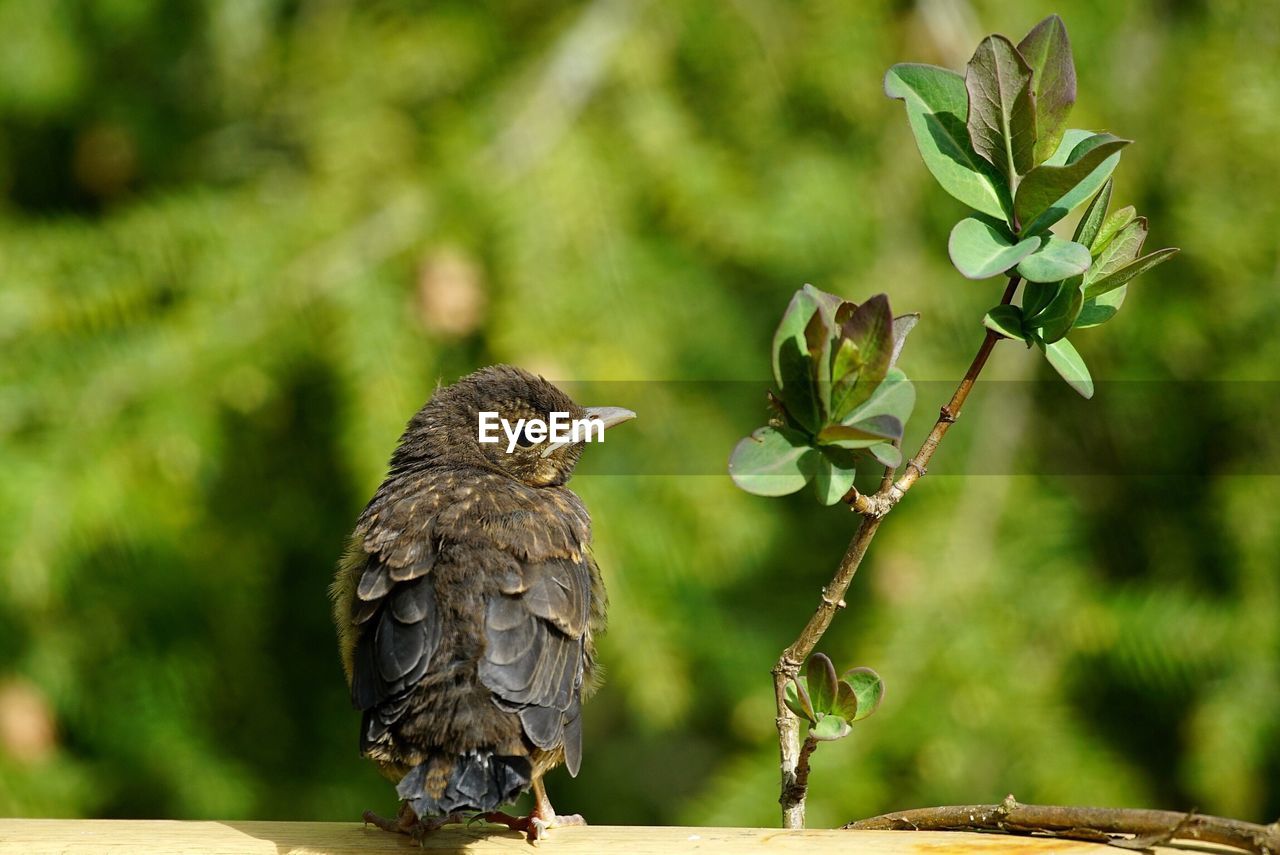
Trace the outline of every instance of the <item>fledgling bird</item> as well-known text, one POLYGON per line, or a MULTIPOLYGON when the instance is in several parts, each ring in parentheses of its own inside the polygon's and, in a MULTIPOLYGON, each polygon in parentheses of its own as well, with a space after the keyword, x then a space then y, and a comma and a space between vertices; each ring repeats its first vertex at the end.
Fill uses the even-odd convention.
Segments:
POLYGON ((614 407, 583 409, 550 382, 512 366, 493 366, 439 389, 409 422, 392 457, 388 475, 360 517, 331 589, 343 663, 354 706, 363 711, 359 749, 396 783, 402 806, 394 821, 366 812, 365 820, 388 830, 417 835, 474 814, 538 838, 548 827, 582 823, 580 816, 555 816, 541 778, 562 762, 575 777, 581 761, 581 704, 596 686, 594 638, 605 629, 606 596, 590 547, 590 518, 580 499, 565 486, 583 450, 582 442, 542 440, 527 424, 513 442, 480 443, 479 413, 496 412, 512 426, 520 419, 547 419, 554 412, 601 420, 605 428, 634 417, 634 412, 614 407), (536 802, 529 817, 513 817, 496 810, 532 787, 536 802))

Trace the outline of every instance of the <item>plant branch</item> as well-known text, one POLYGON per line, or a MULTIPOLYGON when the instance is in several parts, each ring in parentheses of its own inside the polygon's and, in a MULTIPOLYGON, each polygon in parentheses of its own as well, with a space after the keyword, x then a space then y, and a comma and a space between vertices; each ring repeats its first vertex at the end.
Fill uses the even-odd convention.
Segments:
MULTIPOLYGON (((794 642, 783 651, 772 671, 777 715, 775 723, 778 734, 781 778, 781 797, 784 828, 804 828, 807 783, 800 780, 800 765, 803 760, 807 767, 809 751, 802 750, 799 737, 800 722, 785 705, 786 685, 797 676, 802 665, 829 627, 837 611, 845 606, 844 597, 882 520, 926 470, 928 463, 949 427, 954 423, 986 363, 999 336, 989 329, 978 351, 948 403, 941 408, 938 420, 918 452, 906 465, 906 472, 895 482, 895 469, 886 467, 879 489, 873 496, 866 496, 852 488, 844 498, 863 518, 830 582, 823 587, 819 605, 794 642)), ((1011 278, 1000 302, 1010 303, 1021 280, 1015 276, 1011 278)))
POLYGON ((1280 855, 1280 821, 1265 826, 1221 817, 1157 810, 1029 805, 1019 804, 1011 794, 999 805, 949 806, 919 809, 879 816, 849 823, 843 828, 864 830, 991 831, 1013 834, 1033 834, 1110 843, 1127 849, 1143 849, 1165 844, 1174 839, 1195 840, 1228 846, 1260 855, 1280 855))
MULTIPOLYGON (((937 421, 915 456, 907 462, 903 476, 890 484, 882 484, 877 494, 867 495, 852 487, 843 499, 857 512, 866 516, 881 517, 888 513, 926 472, 928 464, 945 434, 958 419, 962 409, 979 376, 984 368, 995 345, 1002 337, 989 329, 979 349, 948 403, 941 407, 937 421)), ((1019 277, 1010 278, 1001 300, 1002 305, 1010 304, 1021 281, 1019 277)))
POLYGON ((829 626, 837 610, 844 606, 843 597, 880 523, 880 517, 864 516, 830 583, 822 589, 821 601, 797 639, 783 652, 773 670, 782 780, 782 803, 784 828, 802 828, 804 824, 806 786, 802 784, 799 773, 802 756, 807 767, 807 755, 802 752, 799 739, 799 721, 785 705, 786 685, 798 675, 801 666, 829 626))
POLYGON ((810 758, 813 752, 817 748, 818 742, 811 734, 805 740, 800 750, 796 766, 794 780, 792 784, 792 792, 788 793, 790 803, 803 805, 807 791, 810 768, 810 758))
MULTIPOLYGON (((1002 338, 995 332, 989 329, 978 351, 948 403, 941 408, 935 425, 917 453, 906 465, 906 472, 886 491, 881 491, 882 502, 886 501, 891 509, 919 479, 926 474, 928 464, 951 425, 957 421, 963 407, 995 345, 1002 338)), ((1021 281, 1019 277, 1012 276, 1001 299, 1001 306, 1011 302, 1021 281)))

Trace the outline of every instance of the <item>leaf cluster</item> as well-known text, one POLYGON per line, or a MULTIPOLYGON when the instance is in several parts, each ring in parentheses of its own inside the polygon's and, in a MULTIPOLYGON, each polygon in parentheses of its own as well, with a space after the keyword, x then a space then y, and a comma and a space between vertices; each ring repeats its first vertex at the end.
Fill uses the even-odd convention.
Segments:
POLYGON ((1093 395, 1093 381, 1080 355, 1066 337, 1071 330, 1097 327, 1114 317, 1123 303, 1130 280, 1173 256, 1179 250, 1167 248, 1140 256, 1148 231, 1147 218, 1138 216, 1131 205, 1108 215, 1113 183, 1108 179, 1086 210, 1072 238, 1075 244, 1087 247, 1090 263, 1085 271, 1063 280, 1045 283, 1028 281, 1021 306, 1003 304, 993 307, 984 318, 984 325, 1002 336, 1039 347, 1055 370, 1078 392, 1087 398, 1093 395))
POLYGON ((838 678, 830 657, 816 652, 806 662, 804 675, 796 676, 786 687, 785 704, 794 714, 809 723, 809 736, 819 741, 833 741, 849 735, 852 724, 869 716, 879 707, 884 695, 884 683, 875 671, 866 667, 851 668, 838 678))
POLYGON ((1016 45, 1002 35, 990 35, 981 42, 962 75, 948 69, 911 63, 891 66, 885 78, 886 95, 904 102, 916 144, 928 169, 945 191, 975 210, 953 227, 947 246, 953 265, 968 279, 984 279, 1003 274, 1027 281, 1022 307, 999 306, 986 316, 987 327, 1040 348, 1056 371, 1084 397, 1092 396, 1093 384, 1082 358, 1065 336, 1073 329, 1099 325, 1116 313, 1129 281, 1175 254, 1172 248, 1138 258, 1148 223, 1128 207, 1107 218, 1113 172, 1130 141, 1105 133, 1066 128, 1067 118, 1076 99, 1076 77, 1070 42, 1063 21, 1056 14, 1041 21, 1016 45), (1093 200, 1071 240, 1054 234, 1051 228, 1092 196, 1093 200))
POLYGON ((730 475, 740 488, 760 496, 779 496, 796 492, 813 480, 819 500, 828 505, 838 502, 853 484, 859 459, 870 458, 885 466, 899 466, 902 457, 897 445, 915 402, 914 387, 895 364, 906 337, 919 318, 916 314, 893 317, 887 296, 878 294, 860 305, 806 285, 793 296, 773 339, 773 369, 778 391, 769 398, 774 415, 769 424, 737 443, 729 462, 730 475))

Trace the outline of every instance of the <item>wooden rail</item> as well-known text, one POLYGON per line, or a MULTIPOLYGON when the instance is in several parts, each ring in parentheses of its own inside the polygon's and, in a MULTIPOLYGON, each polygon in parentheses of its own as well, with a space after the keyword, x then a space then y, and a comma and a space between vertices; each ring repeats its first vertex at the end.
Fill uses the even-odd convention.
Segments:
MULTIPOLYGON (((909 853, 995 855, 1054 853, 1058 855, 1113 855, 1121 850, 1099 844, 1061 840, 973 833, 821 830, 785 831, 779 829, 598 826, 556 829, 536 849, 515 833, 487 826, 443 830, 429 837, 420 848, 409 839, 353 823, 0 819, 0 854, 5 855, 160 855, 212 855, 380 855, 428 851, 486 855, 504 853, 579 855, 613 852, 634 855, 692 852, 707 855, 760 852, 771 853, 901 855, 909 853)), ((1155 851, 1172 854, 1175 850, 1161 847, 1155 851)))

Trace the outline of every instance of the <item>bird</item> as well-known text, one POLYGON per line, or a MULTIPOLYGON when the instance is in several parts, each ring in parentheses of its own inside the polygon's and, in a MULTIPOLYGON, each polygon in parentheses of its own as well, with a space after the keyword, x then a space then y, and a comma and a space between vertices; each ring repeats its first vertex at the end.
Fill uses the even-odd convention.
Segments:
POLYGON ((579 815, 556 815, 542 778, 561 763, 576 777, 582 760, 582 706, 599 682, 595 643, 606 625, 607 596, 591 547, 591 519, 580 498, 566 487, 591 433, 558 437, 535 427, 557 415, 600 422, 597 434, 636 415, 622 407, 583 408, 546 379, 511 365, 486 367, 437 390, 408 423, 390 460, 388 474, 358 519, 330 588, 341 659, 354 707, 362 712, 359 748, 395 786, 402 806, 393 820, 365 811, 365 823, 417 837, 451 823, 480 819, 505 825, 535 841, 553 827, 585 824, 579 815), (508 436, 482 443, 479 422, 483 413, 501 417, 508 436), (515 817, 498 810, 532 788, 535 802, 529 816, 515 817))

